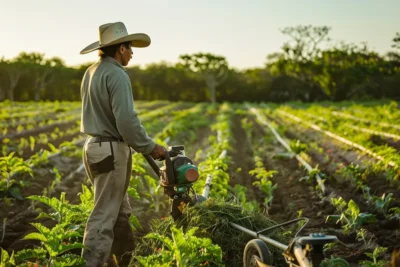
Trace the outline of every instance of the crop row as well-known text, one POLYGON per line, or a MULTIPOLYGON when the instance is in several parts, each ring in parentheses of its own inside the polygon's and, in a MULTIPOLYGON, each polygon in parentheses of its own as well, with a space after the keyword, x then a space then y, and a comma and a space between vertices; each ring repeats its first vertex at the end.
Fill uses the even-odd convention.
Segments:
POLYGON ((388 172, 387 177, 389 181, 396 181, 399 177, 400 156, 396 148, 386 145, 376 144, 371 137, 371 133, 365 133, 364 131, 360 131, 356 128, 350 127, 340 121, 330 121, 328 116, 325 121, 316 120, 310 122, 309 116, 305 115, 307 111, 289 109, 289 108, 274 110, 276 116, 287 118, 303 124, 313 130, 318 131, 345 144, 349 145, 375 158, 381 162, 383 168, 390 167, 395 170, 392 172, 388 172))

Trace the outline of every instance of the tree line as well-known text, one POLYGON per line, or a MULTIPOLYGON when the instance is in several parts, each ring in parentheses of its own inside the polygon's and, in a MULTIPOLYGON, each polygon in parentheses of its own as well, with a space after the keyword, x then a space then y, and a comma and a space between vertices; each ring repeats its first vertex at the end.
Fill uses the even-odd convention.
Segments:
MULTIPOLYGON (((135 67, 128 67, 127 72, 131 80, 134 99, 139 100, 202 101, 230 101, 235 102, 250 101, 254 102, 269 101, 273 102, 296 101, 310 102, 328 100, 332 101, 380 99, 400 99, 400 34, 396 33, 392 40, 392 50, 382 56, 368 47, 366 43, 356 44, 340 43, 329 47, 331 28, 326 26, 298 25, 300 26, 282 28, 281 33, 289 37, 289 41, 283 44, 280 51, 266 56, 265 67, 239 70, 231 67, 225 57, 208 53, 183 54, 177 63, 171 64, 164 62, 149 64, 145 68, 135 67)), ((23 52, 11 60, 0 59, 0 101, 7 99, 12 101, 45 100, 80 100, 80 83, 89 63, 74 67, 67 66, 60 57, 46 58, 44 54, 23 52)))

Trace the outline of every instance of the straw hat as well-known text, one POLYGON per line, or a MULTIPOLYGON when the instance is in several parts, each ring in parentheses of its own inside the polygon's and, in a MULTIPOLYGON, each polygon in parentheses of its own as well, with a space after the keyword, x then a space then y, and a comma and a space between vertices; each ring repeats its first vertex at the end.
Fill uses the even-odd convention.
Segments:
POLYGON ((131 41, 131 45, 134 47, 145 47, 149 46, 151 42, 150 38, 147 34, 141 33, 128 34, 127 30, 125 26, 122 22, 116 22, 114 23, 110 23, 99 26, 99 40, 91 44, 82 50, 79 54, 85 54, 91 52, 100 48, 120 43, 131 41))

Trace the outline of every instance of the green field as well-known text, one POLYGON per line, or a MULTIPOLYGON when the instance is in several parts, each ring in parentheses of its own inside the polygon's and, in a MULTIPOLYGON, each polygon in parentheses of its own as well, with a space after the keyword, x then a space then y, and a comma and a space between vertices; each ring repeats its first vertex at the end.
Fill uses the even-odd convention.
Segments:
MULTIPOLYGON (((341 242, 324 248, 328 262, 342 258, 352 266, 388 266, 391 253, 400 243, 400 108, 397 102, 353 102, 308 104, 300 103, 275 104, 269 103, 224 103, 220 104, 160 101, 135 101, 138 115, 150 136, 165 146, 184 144, 187 154, 200 169, 200 178, 193 187, 201 195, 207 175, 213 177, 209 201, 228 200, 243 208, 243 214, 254 212, 278 223, 302 217, 310 219, 300 235, 318 232, 337 236, 341 242)), ((85 136, 80 133, 80 102, 1 102, 0 135, 2 156, 0 160, 0 212, 1 216, 0 243, 2 250, 2 266, 49 266, 85 266, 80 256, 80 245, 87 217, 93 204, 90 184, 82 165, 81 153, 85 136)), ((142 237, 161 228, 152 227, 151 220, 158 221, 158 225, 171 224, 168 199, 158 187, 159 182, 141 155, 134 154, 129 192, 134 210, 131 220, 138 249, 149 243, 142 237)), ((213 228, 206 231, 200 227, 197 232, 201 238, 210 238, 213 244, 221 248, 223 266, 244 266, 241 260, 244 247, 251 237, 232 228, 229 234, 241 241, 239 245, 222 243, 212 234, 213 228)), ((168 266, 160 264, 170 261, 177 263, 177 251, 189 248, 163 246, 159 243, 156 253, 150 249, 139 249, 133 253, 131 266, 168 266), (149 264, 139 264, 138 259, 149 264)), ((274 234, 283 242, 295 236, 296 226, 283 228, 274 234)), ((202 266, 215 266, 212 255, 205 254, 202 266)), ((274 258, 274 266, 284 266, 281 258, 274 258)), ((216 214, 214 228, 224 222, 216 214)), ((216 247, 204 242, 203 246, 212 252, 216 247)), ((182 266, 190 266, 191 261, 200 256, 196 254, 182 266)), ((170 232, 159 233, 168 236, 170 232)))

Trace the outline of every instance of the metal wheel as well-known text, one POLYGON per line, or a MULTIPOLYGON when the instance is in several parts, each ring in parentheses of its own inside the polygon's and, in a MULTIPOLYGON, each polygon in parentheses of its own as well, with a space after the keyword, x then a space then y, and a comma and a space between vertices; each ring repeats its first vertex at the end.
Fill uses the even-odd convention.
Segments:
POLYGON ((272 263, 271 255, 267 246, 264 241, 263 241, 259 239, 253 239, 247 243, 245 248, 244 251, 243 259, 244 267, 259 267, 269 265, 273 264, 272 263), (264 264, 259 264, 259 263, 263 263, 264 264))

